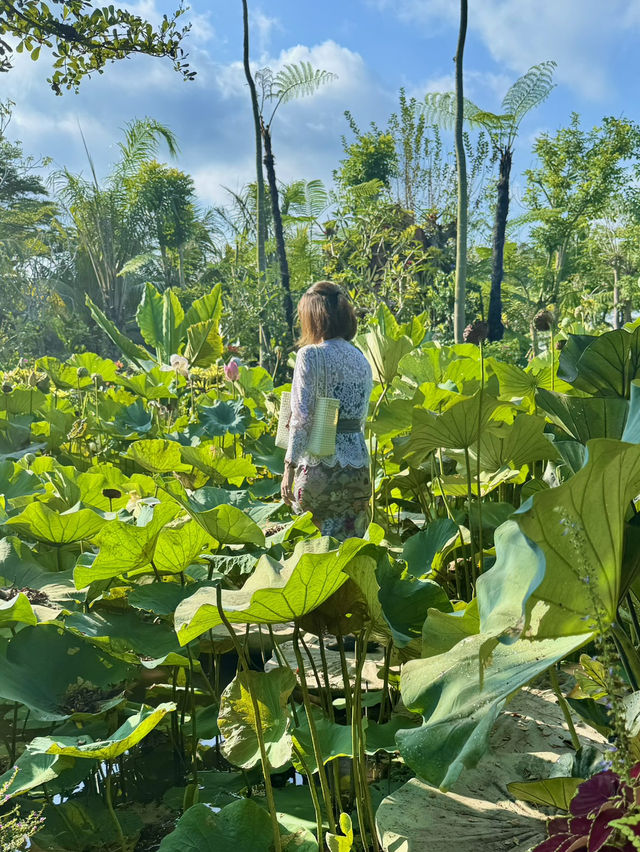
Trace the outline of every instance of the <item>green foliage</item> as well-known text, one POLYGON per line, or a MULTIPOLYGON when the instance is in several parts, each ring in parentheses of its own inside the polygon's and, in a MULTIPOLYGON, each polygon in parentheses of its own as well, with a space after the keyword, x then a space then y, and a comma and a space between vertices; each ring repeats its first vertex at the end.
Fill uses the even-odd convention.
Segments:
POLYGON ((155 30, 145 19, 125 9, 116 9, 112 6, 94 8, 81 0, 73 0, 59 4, 53 9, 40 0, 28 0, 22 4, 7 3, 0 26, 0 35, 16 38, 15 44, 2 39, 0 43, 2 48, 0 70, 6 72, 12 67, 13 52, 28 51, 34 61, 38 60, 42 46, 54 49, 54 71, 49 81, 54 91, 61 95, 62 87, 77 89, 83 78, 97 71, 101 73, 107 63, 139 53, 155 56, 170 56, 176 69, 187 79, 194 77, 184 60, 185 55, 180 43, 190 27, 179 28, 178 22, 185 9, 181 6, 170 16, 165 16, 159 29, 155 30))

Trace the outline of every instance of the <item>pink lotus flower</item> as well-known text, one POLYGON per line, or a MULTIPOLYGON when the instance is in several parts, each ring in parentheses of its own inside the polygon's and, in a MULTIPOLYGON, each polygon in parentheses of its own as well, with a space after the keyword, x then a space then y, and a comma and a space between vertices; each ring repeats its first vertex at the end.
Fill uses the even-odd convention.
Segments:
POLYGON ((224 370, 225 376, 228 381, 233 382, 237 380, 239 375, 239 367, 238 363, 235 359, 231 359, 228 364, 224 365, 224 370))

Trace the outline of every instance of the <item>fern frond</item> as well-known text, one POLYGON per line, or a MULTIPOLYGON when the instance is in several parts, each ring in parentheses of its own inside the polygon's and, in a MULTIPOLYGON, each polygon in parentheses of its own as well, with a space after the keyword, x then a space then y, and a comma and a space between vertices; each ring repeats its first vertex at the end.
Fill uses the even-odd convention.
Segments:
POLYGON ((273 78, 273 85, 271 97, 277 98, 280 103, 285 103, 297 97, 309 96, 319 89, 323 85, 335 79, 337 75, 326 70, 314 69, 309 62, 302 61, 296 64, 285 65, 273 78))
POLYGON ((502 105, 504 112, 513 116, 513 120, 516 126, 520 123, 525 114, 546 98, 554 87, 553 79, 553 73, 556 67, 556 61, 546 61, 532 67, 512 85, 503 98, 502 105))
MULTIPOLYGON (((425 96, 424 103, 419 105, 429 123, 436 123, 448 130, 452 130, 455 126, 456 110, 456 96, 454 92, 445 93, 429 93, 425 96)), ((490 132, 500 130, 509 123, 511 116, 492 113, 481 109, 469 99, 463 98, 463 117, 465 122, 473 127, 483 127, 490 132)))

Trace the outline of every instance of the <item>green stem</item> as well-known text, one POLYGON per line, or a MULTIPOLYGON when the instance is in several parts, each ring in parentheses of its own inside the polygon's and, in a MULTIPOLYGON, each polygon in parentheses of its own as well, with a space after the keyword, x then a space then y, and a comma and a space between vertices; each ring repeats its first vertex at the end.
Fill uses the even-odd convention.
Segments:
POLYGON ((111 780, 112 770, 112 761, 108 760, 107 763, 107 767, 105 787, 105 802, 113 822, 120 844, 122 852, 127 852, 127 848, 123 831, 115 811, 112 800, 111 780))
POLYGON ((293 639, 293 647, 298 669, 299 680, 301 688, 304 708, 309 726, 313 749, 318 771, 319 779, 329 824, 330 831, 336 833, 336 826, 327 776, 314 718, 306 680, 304 665, 298 642, 299 632, 299 626, 296 622, 293 639))
POLYGON ((189 644, 186 644, 186 650, 189 661, 189 682, 191 701, 192 752, 192 768, 193 782, 197 790, 198 780, 197 753, 198 742, 195 697, 194 674, 194 665, 192 652, 189 644))
POLYGON ((552 688, 558 700, 558 702, 568 727, 573 745, 577 752, 581 747, 581 744, 577 734, 575 728, 571 715, 569 707, 564 696, 561 691, 559 684, 556 670, 554 664, 549 671, 552 688))
POLYGON ((293 745, 293 751, 304 772, 308 779, 309 789, 313 804, 316 822, 318 847, 319 850, 324 849, 323 836, 323 822, 321 808, 316 785, 312 772, 301 752, 293 745))
POLYGON ((221 586, 217 585, 216 589, 218 613, 229 634, 237 654, 240 665, 246 676, 246 687, 250 697, 256 725, 256 735, 258 742, 265 786, 265 793, 272 825, 274 848, 274 852, 282 852, 282 845, 270 773, 270 767, 265 744, 259 704, 252 689, 250 671, 245 650, 239 641, 236 634, 227 618, 222 605, 221 586))
MULTIPOLYGON (((364 732, 362 726, 361 688, 363 667, 366 657, 366 650, 371 630, 371 624, 369 624, 363 636, 361 635, 356 643, 357 653, 356 674, 354 688, 355 703, 353 728, 356 732, 356 738, 357 750, 354 748, 354 765, 361 778, 361 789, 363 809, 368 819, 374 852, 379 852, 379 847, 374 814, 370 791, 366 775, 366 754, 364 732)), ((360 821, 361 835, 363 830, 363 823, 360 821)), ((358 811, 359 822, 361 817, 358 811)))

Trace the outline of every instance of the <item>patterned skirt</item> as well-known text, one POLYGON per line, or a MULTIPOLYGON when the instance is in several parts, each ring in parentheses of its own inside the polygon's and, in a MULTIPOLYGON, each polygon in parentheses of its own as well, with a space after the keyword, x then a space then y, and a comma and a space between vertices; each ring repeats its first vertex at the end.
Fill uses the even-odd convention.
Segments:
POLYGON ((337 463, 334 467, 321 464, 313 465, 300 464, 296 470, 293 487, 296 510, 300 512, 311 512, 323 535, 329 535, 339 540, 344 540, 350 537, 361 537, 366 531, 368 520, 368 509, 371 492, 371 486, 368 468, 343 467, 337 463))

